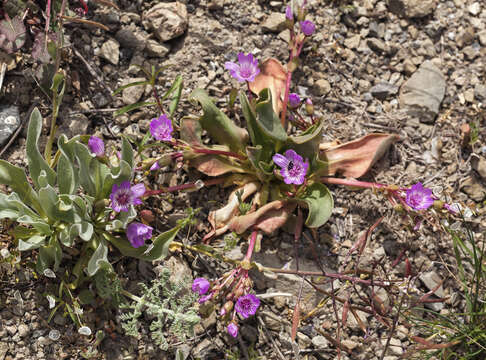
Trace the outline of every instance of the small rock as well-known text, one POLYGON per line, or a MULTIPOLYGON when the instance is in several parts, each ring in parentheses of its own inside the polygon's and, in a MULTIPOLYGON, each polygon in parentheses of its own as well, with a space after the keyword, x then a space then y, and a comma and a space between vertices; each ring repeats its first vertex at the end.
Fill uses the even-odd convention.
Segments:
POLYGON ((381 82, 371 87, 370 91, 372 95, 376 98, 380 100, 384 100, 390 96, 390 95, 394 95, 398 93, 398 87, 394 85, 385 82, 381 82))
POLYGON ((417 68, 413 62, 408 58, 404 60, 403 65, 403 70, 406 75, 412 75, 417 69, 417 68))
POLYGON ((468 6, 468 10, 470 14, 474 16, 478 15, 481 11, 481 7, 479 3, 480 2, 475 2, 468 6))
POLYGON ((318 95, 322 96, 326 95, 331 91, 331 87, 330 83, 326 80, 325 79, 321 79, 317 81, 314 84, 318 93, 318 95))
POLYGON ((3 360, 9 349, 8 344, 5 342, 0 342, 0 360, 3 360))
POLYGON ((18 333, 21 338, 22 338, 28 335, 30 330, 28 326, 24 324, 20 324, 18 327, 18 333))
MULTIPOLYGON (((136 85, 138 86, 133 86, 126 88, 122 91, 122 101, 127 105, 134 104, 138 102, 141 98, 145 90, 145 85, 136 85)), ((131 83, 143 81, 146 79, 144 78, 131 78, 124 81, 122 85, 126 85, 131 83)))
POLYGON ((169 269, 171 274, 169 280, 173 283, 179 283, 186 280, 192 281, 192 272, 187 263, 183 260, 179 258, 175 257, 171 257, 171 258, 164 262, 164 266, 169 269))
POLYGON ((389 10, 397 15, 406 17, 411 18, 418 18, 427 16, 431 14, 435 9, 437 4, 437 0, 389 0, 388 4, 389 10))
POLYGON ((475 35, 475 31, 473 27, 469 26, 460 33, 457 39, 457 46, 462 49, 465 45, 469 45, 474 42, 475 35))
POLYGON ((17 106, 11 105, 5 106, 0 106, 0 146, 7 142, 9 138, 13 135, 20 125, 20 121, 19 110, 17 106))
POLYGON ((263 29, 272 32, 279 32, 284 30, 285 29, 286 19, 285 14, 278 12, 272 12, 263 23, 262 26, 263 29))
POLYGON ((180 2, 172 2, 170 3, 158 3, 146 12, 144 13, 142 22, 145 28, 153 32, 157 38, 164 42, 180 36, 185 32, 188 26, 188 15, 186 5, 180 2))
POLYGON ((475 88, 474 89, 474 95, 478 100, 482 101, 486 100, 486 86, 482 84, 476 84, 475 88))
POLYGON ((8 334, 11 336, 15 335, 17 331, 17 327, 13 325, 9 326, 5 326, 5 328, 8 334))
MULTIPOLYGON (((404 350, 403 350, 401 341, 399 339, 395 338, 391 338, 389 344, 389 348, 391 352, 395 355, 399 355, 403 354, 404 350)), ((387 340, 388 339, 385 338, 381 339, 383 346, 386 344, 387 340)))
POLYGON ((388 47, 387 46, 382 40, 375 38, 371 38, 367 40, 367 44, 370 49, 379 54, 382 54, 387 52, 388 51, 388 47))
POLYGON ((342 344, 349 349, 352 350, 359 346, 360 344, 350 339, 346 339, 341 341, 342 344))
POLYGON ((464 56, 465 55, 468 60, 473 60, 478 56, 480 55, 479 49, 474 47, 475 46, 468 46, 463 49, 464 56))
MULTIPOLYGON (((429 291, 433 290, 442 280, 439 276, 435 271, 431 271, 424 273, 420 274, 419 279, 422 281, 429 291)), ((445 294, 442 284, 434 293, 437 297, 444 298, 445 294)))
POLYGON ((120 53, 119 48, 120 50, 120 45, 117 41, 113 39, 108 39, 101 47, 100 56, 108 61, 114 65, 117 65, 119 61, 120 53))
POLYGON ((481 45, 484 46, 486 46, 486 30, 484 30, 482 31, 477 34, 481 45))
POLYGON ((360 35, 358 34, 346 39, 344 42, 344 44, 347 48, 352 49, 356 49, 359 47, 360 41, 360 35))
POLYGON ((208 5, 208 9, 211 10, 220 10, 224 8, 224 0, 211 0, 208 5))
POLYGON ((214 341, 211 340, 206 338, 207 339, 202 340, 194 349, 192 353, 195 358, 205 359, 210 358, 211 355, 215 353, 216 349, 216 345, 215 345, 214 341))
POLYGON ((329 345, 329 343, 325 337, 321 335, 318 335, 312 338, 312 344, 313 344, 315 348, 320 349, 327 348, 329 345))
POLYGON ((461 183, 460 189, 465 193, 473 200, 477 202, 480 202, 485 198, 486 194, 486 189, 475 176, 471 176, 467 178, 466 178, 462 184, 461 183))
POLYGON ((56 136, 58 136, 61 134, 65 134, 69 138, 82 134, 86 134, 90 120, 83 114, 73 114, 69 113, 64 117, 62 117, 62 122, 59 126, 56 136))
POLYGON ((438 113, 440 105, 444 97, 445 93, 446 82, 444 77, 440 70, 430 61, 425 61, 420 67, 402 86, 399 99, 401 107, 406 108, 409 115, 418 117, 422 122, 433 122, 438 113))
POLYGON ((473 169, 477 171, 481 178, 486 181, 486 158, 485 158, 481 156, 473 155, 471 158, 471 164, 473 169))
POLYGON ((117 31, 115 38, 119 43, 122 47, 142 51, 145 46, 145 37, 141 33, 136 30, 135 26, 125 27, 117 31))
POLYGON ((162 58, 166 56, 170 51, 171 48, 169 44, 161 43, 153 39, 149 39, 148 41, 147 39, 145 51, 149 56, 154 57, 162 58))

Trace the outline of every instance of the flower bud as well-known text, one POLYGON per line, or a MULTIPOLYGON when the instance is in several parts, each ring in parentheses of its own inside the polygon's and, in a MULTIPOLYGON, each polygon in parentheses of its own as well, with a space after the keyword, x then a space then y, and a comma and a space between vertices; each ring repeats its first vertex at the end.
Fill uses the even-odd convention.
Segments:
POLYGON ((438 210, 442 210, 444 207, 444 202, 440 200, 435 200, 433 204, 434 209, 438 210))
POLYGON ((308 115, 312 115, 314 112, 314 107, 311 99, 309 97, 305 102, 305 109, 308 115))
POLYGON ((155 216, 151 210, 145 209, 140 211, 140 215, 143 221, 144 221, 147 223, 151 223, 155 220, 155 216))
POLYGON ((227 301, 221 309, 220 312, 220 316, 223 316, 231 312, 233 308, 233 304, 234 305, 232 301, 227 301))

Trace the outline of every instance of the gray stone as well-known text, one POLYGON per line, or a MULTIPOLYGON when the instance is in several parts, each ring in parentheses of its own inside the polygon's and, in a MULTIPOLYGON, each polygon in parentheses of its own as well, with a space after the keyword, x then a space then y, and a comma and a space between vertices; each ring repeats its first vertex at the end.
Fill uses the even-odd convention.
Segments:
POLYGON ((477 202, 480 202, 485 198, 486 194, 486 189, 475 176, 470 176, 464 180, 460 186, 461 191, 462 191, 468 195, 471 199, 477 202))
POLYGON ((388 6, 390 11, 400 16, 411 18, 418 18, 427 16, 433 13, 435 9, 437 4, 437 0, 388 0, 388 6))
POLYGON ((10 138, 15 132, 21 124, 18 107, 13 105, 8 105, 6 106, 0 106, 0 146, 7 142, 10 138))
POLYGON ((99 92, 95 94, 92 99, 93 102, 97 108, 101 108, 104 107, 110 103, 110 98, 104 94, 100 92, 99 92))
POLYGON ((263 29, 268 31, 275 32, 279 32, 284 30, 285 29, 286 19, 285 14, 278 12, 272 12, 263 23, 262 26, 263 29))
POLYGON ((317 81, 316 81, 314 85, 318 93, 318 95, 322 96, 326 95, 331 91, 331 87, 330 83, 326 80, 325 79, 321 79, 317 81))
POLYGON ((486 181, 486 158, 474 154, 471 158, 471 165, 474 170, 477 171, 481 178, 485 181, 486 181))
MULTIPOLYGON (((390 351, 395 355, 399 355, 403 354, 404 350, 403 350, 401 341, 399 339, 395 338, 391 338, 390 340, 389 347, 390 351)), ((387 338, 382 338, 381 341, 383 346, 386 344, 387 340, 387 338)))
POLYGON ((372 95, 376 98, 380 100, 384 100, 390 96, 398 93, 398 87, 394 85, 385 82, 381 82, 371 87, 370 91, 372 95))
POLYGON ((164 43, 160 43, 159 41, 153 39, 149 39, 146 43, 146 47, 145 50, 146 54, 152 57, 156 57, 161 58, 167 56, 171 49, 170 45, 164 43))
POLYGON ((480 2, 475 2, 468 6, 468 10, 471 15, 476 16, 481 12, 481 7, 479 3, 480 2))
POLYGON ((146 29, 153 32, 158 39, 164 42, 180 36, 185 32, 188 26, 188 15, 186 5, 180 2, 173 2, 169 3, 159 3, 144 13, 142 23, 146 29))
POLYGON ((360 41, 360 35, 358 34, 346 39, 344 42, 344 44, 347 48, 352 49, 356 49, 359 47, 360 41))
POLYGON ((145 46, 145 39, 144 35, 140 32, 136 30, 135 26, 128 26, 130 27, 125 27, 117 31, 115 38, 119 43, 122 47, 132 49, 139 50, 143 50, 145 46))
POLYGON ((114 65, 117 65, 119 61, 120 51, 119 52, 120 44, 114 39, 109 39, 101 46, 100 55, 102 57, 114 65))
POLYGON ((379 54, 382 54, 387 52, 388 51, 388 47, 387 46, 382 40, 375 38, 371 38, 367 40, 367 44, 370 49, 379 54))
POLYGON ((422 122, 433 122, 439 111, 440 105, 445 95, 446 83, 444 76, 438 68, 430 61, 425 61, 420 67, 402 86, 399 99, 401 107, 406 108, 409 115, 418 117, 422 122))
POLYGON ((329 345, 329 343, 325 337, 321 335, 318 335, 312 338, 312 344, 313 344, 315 348, 320 349, 327 348, 329 345))
POLYGON ((22 338, 28 335, 30 331, 29 327, 25 324, 20 324, 18 327, 18 333, 21 338, 22 338))
MULTIPOLYGON (((419 278, 424 284, 429 291, 432 291, 442 280, 439 276, 435 271, 431 271, 424 273, 420 274, 419 278)), ((442 298, 446 295, 445 294, 442 284, 433 294, 439 297, 442 298)))
MULTIPOLYGON (((141 98, 144 93, 145 89, 145 85, 138 85, 136 86, 132 86, 127 88, 122 91, 122 98, 123 102, 127 105, 133 104, 138 102, 141 98)), ((124 81, 123 85, 124 85, 136 82, 144 81, 146 79, 144 78, 131 78, 124 81)))

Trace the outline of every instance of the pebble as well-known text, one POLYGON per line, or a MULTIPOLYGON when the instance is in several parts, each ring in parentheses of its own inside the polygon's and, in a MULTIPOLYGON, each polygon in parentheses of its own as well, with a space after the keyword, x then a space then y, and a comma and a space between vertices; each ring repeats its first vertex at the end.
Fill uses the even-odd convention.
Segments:
POLYGON ((4 106, 0 106, 0 146, 7 142, 9 138, 13 135, 20 125, 21 121, 20 120, 19 110, 17 106, 13 105, 8 105, 4 106))
POLYGON ((18 333, 21 338, 22 338, 28 335, 30 331, 28 326, 24 324, 20 324, 18 327, 18 333))
POLYGON ((279 32, 285 30, 286 18, 284 13, 276 12, 272 12, 262 24, 262 28, 265 30, 272 32, 279 32))
MULTIPOLYGON (((432 291, 442 280, 438 274, 434 271, 430 271, 425 273, 420 274, 419 278, 424 284, 429 291, 432 291)), ((434 293, 434 295, 441 298, 445 297, 445 293, 442 284, 434 293)))
POLYGON ((181 2, 171 2, 169 3, 159 3, 154 6, 144 13, 142 23, 146 29, 153 32, 158 39, 164 42, 180 36, 185 32, 188 26, 188 15, 186 5, 181 2))
POLYGON ((427 16, 431 14, 435 9, 437 5, 437 0, 388 0, 388 6, 390 11, 400 16, 411 18, 419 18, 427 16))
POLYGON ((312 344, 313 344, 315 348, 320 349, 326 348, 329 346, 329 342, 328 341, 325 337, 321 335, 318 335, 312 338, 312 344))
POLYGON ((314 84, 315 89, 316 88, 318 95, 322 96, 326 95, 331 91, 331 87, 330 83, 327 80, 323 79, 319 79, 321 80, 317 80, 314 84))
POLYGON ((158 41, 153 39, 149 39, 148 41, 147 39, 145 51, 149 56, 153 57, 162 58, 166 57, 169 53, 171 49, 170 45, 165 43, 161 43, 158 41))
MULTIPOLYGON (((136 85, 138 86, 133 86, 126 88, 122 91, 122 101, 127 105, 134 104, 138 102, 141 98, 144 93, 145 89, 145 85, 136 85)), ((125 85, 136 82, 144 81, 146 79, 141 77, 139 78, 132 78, 126 79, 123 83, 123 85, 125 85)))
POLYGON ((120 44, 114 39, 108 39, 107 41, 102 44, 100 51, 100 56, 114 65, 116 65, 119 63, 120 53, 120 44))
POLYGON ((481 4, 480 6, 479 2, 475 2, 468 6, 468 11, 471 15, 476 16, 481 12, 481 4))
POLYGON ((461 191, 465 193, 473 200, 477 202, 481 202, 486 196, 486 189, 481 183, 477 177, 473 176, 469 176, 461 183, 460 187, 461 191))
POLYGON ((376 98, 380 100, 384 100, 390 96, 398 93, 398 87, 394 85, 385 82, 381 82, 371 87, 370 91, 372 95, 376 98))

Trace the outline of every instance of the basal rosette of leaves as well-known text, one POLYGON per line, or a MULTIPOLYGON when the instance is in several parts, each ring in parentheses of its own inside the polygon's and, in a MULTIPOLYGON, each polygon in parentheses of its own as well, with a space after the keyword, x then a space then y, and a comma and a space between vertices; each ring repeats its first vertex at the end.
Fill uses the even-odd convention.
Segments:
POLYGON ((138 215, 133 205, 129 206, 128 211, 114 212, 110 205, 109 199, 114 185, 132 181, 134 173, 134 153, 129 142, 123 138, 119 159, 113 160, 95 155, 87 145, 89 136, 77 136, 68 140, 64 134, 58 138, 58 149, 50 166, 39 151, 38 142, 41 133, 42 117, 38 110, 34 109, 29 120, 26 148, 28 167, 28 177, 23 169, 0 159, 0 183, 9 186, 12 190, 8 195, 0 192, 0 219, 9 219, 19 223, 10 231, 19 251, 38 250, 36 269, 40 274, 58 270, 66 253, 76 254, 76 263, 68 273, 76 278, 68 278, 74 288, 85 280, 99 273, 100 269, 114 273, 108 258, 109 248, 115 246, 123 255, 149 261, 161 259, 167 255, 169 243, 173 240, 180 228, 185 225, 184 220, 172 229, 152 238, 151 243, 135 248, 130 243, 125 235, 125 229, 138 215))

